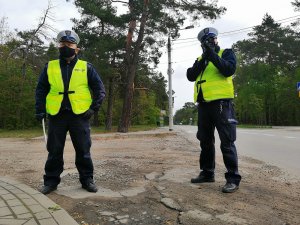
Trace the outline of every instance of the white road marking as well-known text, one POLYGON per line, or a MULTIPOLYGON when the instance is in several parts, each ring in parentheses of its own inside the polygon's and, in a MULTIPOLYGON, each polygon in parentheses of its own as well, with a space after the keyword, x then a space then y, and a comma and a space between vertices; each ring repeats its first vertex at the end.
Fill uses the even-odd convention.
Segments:
POLYGON ((263 133, 264 136, 268 136, 272 137, 276 135, 271 134, 263 133))
MULTIPOLYGON (((240 134, 246 134, 257 135, 261 135, 271 137, 276 137, 277 135, 265 133, 255 132, 243 131, 239 131, 240 134)), ((289 139, 298 139, 298 137, 290 136, 278 136, 281 137, 289 139)))
POLYGON ((297 139, 297 137, 289 136, 284 136, 285 138, 292 139, 297 139))

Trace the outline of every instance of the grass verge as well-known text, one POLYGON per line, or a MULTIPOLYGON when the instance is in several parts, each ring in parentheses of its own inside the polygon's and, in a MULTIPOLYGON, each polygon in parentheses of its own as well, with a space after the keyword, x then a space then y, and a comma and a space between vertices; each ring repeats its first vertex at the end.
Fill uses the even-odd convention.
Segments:
POLYGON ((263 125, 259 125, 245 124, 240 124, 236 126, 239 128, 246 128, 261 129, 271 129, 272 127, 273 126, 263 125))
MULTIPOLYGON (((17 130, 10 130, 0 129, 0 138, 32 138, 36 137, 43 136, 43 132, 42 128, 29 128, 31 129, 17 130)), ((152 130, 158 128, 154 125, 136 125, 138 126, 133 126, 129 128, 129 132, 143 131, 152 130)), ((110 133, 117 132, 117 126, 112 127, 112 130, 107 132, 103 126, 100 127, 92 127, 91 129, 91 133, 93 134, 110 133)))
POLYGON ((43 134, 42 128, 29 128, 31 129, 15 130, 10 130, 0 129, 0 138, 31 138, 36 137, 44 135, 43 134))

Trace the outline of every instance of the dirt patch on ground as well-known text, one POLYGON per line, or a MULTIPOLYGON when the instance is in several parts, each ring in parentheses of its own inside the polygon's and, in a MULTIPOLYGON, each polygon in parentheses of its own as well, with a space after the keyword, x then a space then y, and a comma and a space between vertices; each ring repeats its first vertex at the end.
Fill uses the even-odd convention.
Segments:
MULTIPOLYGON (((127 135, 98 135, 93 137, 92 155, 95 169, 95 180, 99 188, 99 193, 76 198, 71 189, 75 187, 77 192, 81 191, 77 173, 74 162, 75 154, 71 142, 67 140, 64 154, 65 160, 65 170, 57 192, 51 194, 47 196, 63 207, 81 224, 97 225, 128 224, 132 225, 179 224, 192 225, 207 224, 262 224, 266 225, 299 224, 300 218, 300 182, 290 178, 276 167, 267 165, 260 161, 240 156, 240 170, 243 178, 238 192, 231 194, 224 194, 220 191, 225 182, 224 175, 225 170, 221 156, 217 157, 216 183, 196 185, 190 184, 190 178, 196 176, 199 172, 198 160, 199 154, 198 143, 187 139, 179 133, 171 134, 167 132, 150 133, 144 132, 127 135)), ((42 139, 29 140, 19 139, 0 139, 0 175, 15 178, 36 189, 42 185, 43 168, 47 155, 44 144, 42 139)))

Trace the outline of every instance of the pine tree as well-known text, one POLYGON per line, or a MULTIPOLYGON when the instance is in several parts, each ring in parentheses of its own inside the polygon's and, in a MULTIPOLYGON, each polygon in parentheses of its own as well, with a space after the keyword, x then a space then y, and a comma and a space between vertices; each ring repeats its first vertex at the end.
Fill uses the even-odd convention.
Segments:
POLYGON ((122 63, 119 68, 123 83, 124 83, 122 92, 124 97, 121 120, 118 130, 120 132, 127 132, 130 124, 134 91, 134 86, 135 78, 139 65, 144 62, 157 64, 161 55, 160 47, 165 46, 165 36, 171 33, 173 37, 178 37, 178 31, 186 19, 190 18, 194 21, 204 18, 207 19, 215 19, 221 14, 225 12, 225 8, 216 6, 217 1, 195 0, 197 1, 175 0, 168 0, 164 1, 154 0, 130 0, 126 1, 100 0, 95 1, 81 0, 76 0, 75 3, 84 17, 76 26, 77 31, 85 30, 89 30, 89 38, 82 37, 88 41, 93 36, 98 38, 92 40, 100 43, 104 34, 113 38, 108 40, 119 40, 123 41, 122 48, 115 49, 116 62, 120 59, 122 63), (121 7, 121 4, 128 6, 128 11, 121 14, 117 14, 117 7, 121 7), (92 27, 91 24, 98 24, 92 27))

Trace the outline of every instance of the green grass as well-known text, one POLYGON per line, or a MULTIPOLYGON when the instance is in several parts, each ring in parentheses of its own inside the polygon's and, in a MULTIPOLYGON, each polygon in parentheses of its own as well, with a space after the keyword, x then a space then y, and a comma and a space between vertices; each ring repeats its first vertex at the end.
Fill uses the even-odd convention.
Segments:
MULTIPOLYGON (((142 131, 152 130, 157 128, 157 126, 153 125, 134 125, 136 126, 132 126, 129 128, 129 132, 133 132, 142 131)), ((108 133, 117 132, 118 127, 117 126, 113 126, 111 131, 106 131, 104 127, 102 126, 100 127, 92 127, 91 129, 93 134, 94 133, 108 133)))
POLYGON ((0 129, 0 138, 31 138, 36 137, 44 135, 43 134, 42 128, 29 128, 31 129, 17 130, 10 130, 0 129))
MULTIPOLYGON (((43 132, 42 127, 40 128, 33 128, 21 130, 10 130, 0 129, 0 138, 32 138, 36 137, 43 136, 43 132)), ((136 126, 133 126, 129 128, 129 132, 143 131, 150 130, 157 128, 155 125, 140 125, 136 126)), ((117 132, 117 126, 112 127, 112 131, 106 131, 103 126, 100 127, 92 127, 91 132, 92 130, 92 134, 107 133, 117 132)))
POLYGON ((260 125, 246 124, 240 124, 236 126, 239 128, 251 128, 256 129, 254 128, 259 129, 271 129, 272 127, 273 126, 265 125, 260 125))

